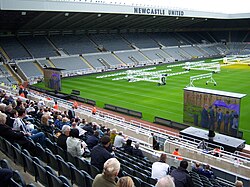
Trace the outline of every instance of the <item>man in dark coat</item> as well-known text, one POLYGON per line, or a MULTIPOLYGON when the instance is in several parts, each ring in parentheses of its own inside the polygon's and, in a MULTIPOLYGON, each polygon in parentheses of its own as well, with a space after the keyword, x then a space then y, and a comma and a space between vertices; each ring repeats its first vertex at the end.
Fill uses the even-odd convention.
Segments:
POLYGON ((175 186, 180 187, 193 187, 194 185, 192 181, 191 177, 186 169, 187 169, 188 165, 188 162, 186 160, 182 160, 180 163, 180 166, 176 169, 171 172, 171 175, 174 179, 175 186))
POLYGON ((91 165, 97 166, 96 167, 101 171, 103 170, 103 166, 104 164, 108 159, 113 157, 113 156, 107 149, 110 145, 110 137, 105 135, 101 138, 101 139, 99 144, 94 147, 91 152, 91 165))
POLYGON ((206 128, 208 128, 209 122, 208 107, 208 106, 209 105, 205 104, 203 109, 201 113, 201 127, 206 128))

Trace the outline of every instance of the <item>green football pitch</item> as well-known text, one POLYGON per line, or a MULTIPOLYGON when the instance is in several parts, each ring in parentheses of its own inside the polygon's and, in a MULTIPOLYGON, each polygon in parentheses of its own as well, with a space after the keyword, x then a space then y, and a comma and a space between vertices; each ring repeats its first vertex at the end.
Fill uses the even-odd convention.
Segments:
MULTIPOLYGON (((110 104, 142 112, 143 119, 152 122, 155 116, 183 123, 183 101, 184 89, 189 83, 189 77, 209 72, 205 71, 192 70, 185 74, 172 76, 167 78, 165 86, 158 86, 157 83, 144 81, 134 82, 129 82, 126 80, 119 80, 115 81, 111 79, 123 76, 122 75, 114 77, 100 78, 96 78, 97 76, 117 73, 120 72, 124 72, 127 70, 121 70, 113 72, 87 75, 78 77, 66 78, 62 79, 62 92, 70 94, 72 90, 80 90, 81 94, 81 97, 91 99, 96 101, 98 107, 102 107, 106 104, 110 104)), ((243 135, 247 142, 250 143, 250 67, 249 65, 233 65, 222 67, 220 73, 213 74, 213 77, 217 83, 217 85, 210 84, 206 85, 207 79, 196 80, 193 84, 197 87, 247 94, 248 95, 241 100, 241 109, 239 130, 243 131, 243 135)), ((185 71, 180 67, 173 67, 171 73, 176 72, 185 71)), ((166 64, 159 66, 157 66, 155 71, 160 70, 167 69, 167 65, 166 64)), ((44 87, 44 83, 38 83, 38 87, 44 87)))

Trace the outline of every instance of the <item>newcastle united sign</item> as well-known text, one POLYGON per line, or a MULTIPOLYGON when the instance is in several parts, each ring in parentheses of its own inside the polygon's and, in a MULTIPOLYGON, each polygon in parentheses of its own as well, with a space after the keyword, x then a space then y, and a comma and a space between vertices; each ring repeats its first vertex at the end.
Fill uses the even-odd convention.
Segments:
POLYGON ((184 11, 180 10, 171 10, 163 9, 147 8, 134 8, 134 14, 142 14, 155 15, 170 16, 184 16, 184 11))

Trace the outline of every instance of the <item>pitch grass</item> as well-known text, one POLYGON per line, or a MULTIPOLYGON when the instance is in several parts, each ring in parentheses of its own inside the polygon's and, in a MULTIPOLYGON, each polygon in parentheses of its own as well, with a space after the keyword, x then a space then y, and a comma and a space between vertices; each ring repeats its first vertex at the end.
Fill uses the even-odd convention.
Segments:
MULTIPOLYGON (((105 75, 109 73, 87 75, 85 76, 70 78, 66 78, 62 80, 62 92, 70 94, 73 89, 80 90, 82 97, 91 99, 96 101, 98 107, 102 107, 106 104, 110 104, 142 112, 144 121, 145 120, 153 122, 155 116, 161 117, 167 119, 178 122, 183 122, 183 97, 184 93, 183 89, 189 84, 189 77, 192 76, 204 73, 209 73, 206 71, 191 70, 189 73, 170 77, 167 78, 167 85, 163 86, 158 86, 157 83, 149 82, 138 82, 130 83, 126 80, 112 81, 112 77, 108 78, 97 79, 96 76, 105 75)), ((220 73, 212 75, 217 83, 217 87, 212 84, 206 85, 207 78, 195 81, 194 86, 198 87, 247 94, 247 96, 241 100, 241 105, 240 124, 239 129, 243 131, 243 135, 246 140, 250 144, 250 85, 250 66, 244 65, 232 65, 230 66, 222 67, 220 73)), ((172 72, 184 71, 181 67, 172 68, 172 72)), ((166 69, 167 64, 161 66, 157 66, 157 70, 166 69)), ((45 85, 41 83, 36 86, 43 87, 45 85)), ((110 72, 109 74, 118 73, 117 72, 110 72)))

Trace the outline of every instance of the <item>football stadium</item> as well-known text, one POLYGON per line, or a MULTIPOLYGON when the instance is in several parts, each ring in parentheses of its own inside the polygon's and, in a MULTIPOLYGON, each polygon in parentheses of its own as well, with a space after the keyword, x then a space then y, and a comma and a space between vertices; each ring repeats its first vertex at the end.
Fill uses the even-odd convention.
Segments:
POLYGON ((250 3, 242 0, 242 4, 236 2, 214 1, 201 3, 191 0, 185 3, 179 0, 158 1, 144 0, 146 1, 68 0, 0 0, 0 94, 1 98, 0 109, 0 175, 3 179, 2 186, 27 186, 64 186, 95 187, 99 186, 156 187, 166 186, 221 187, 250 186, 250 130, 249 126, 250 92, 250 3))

